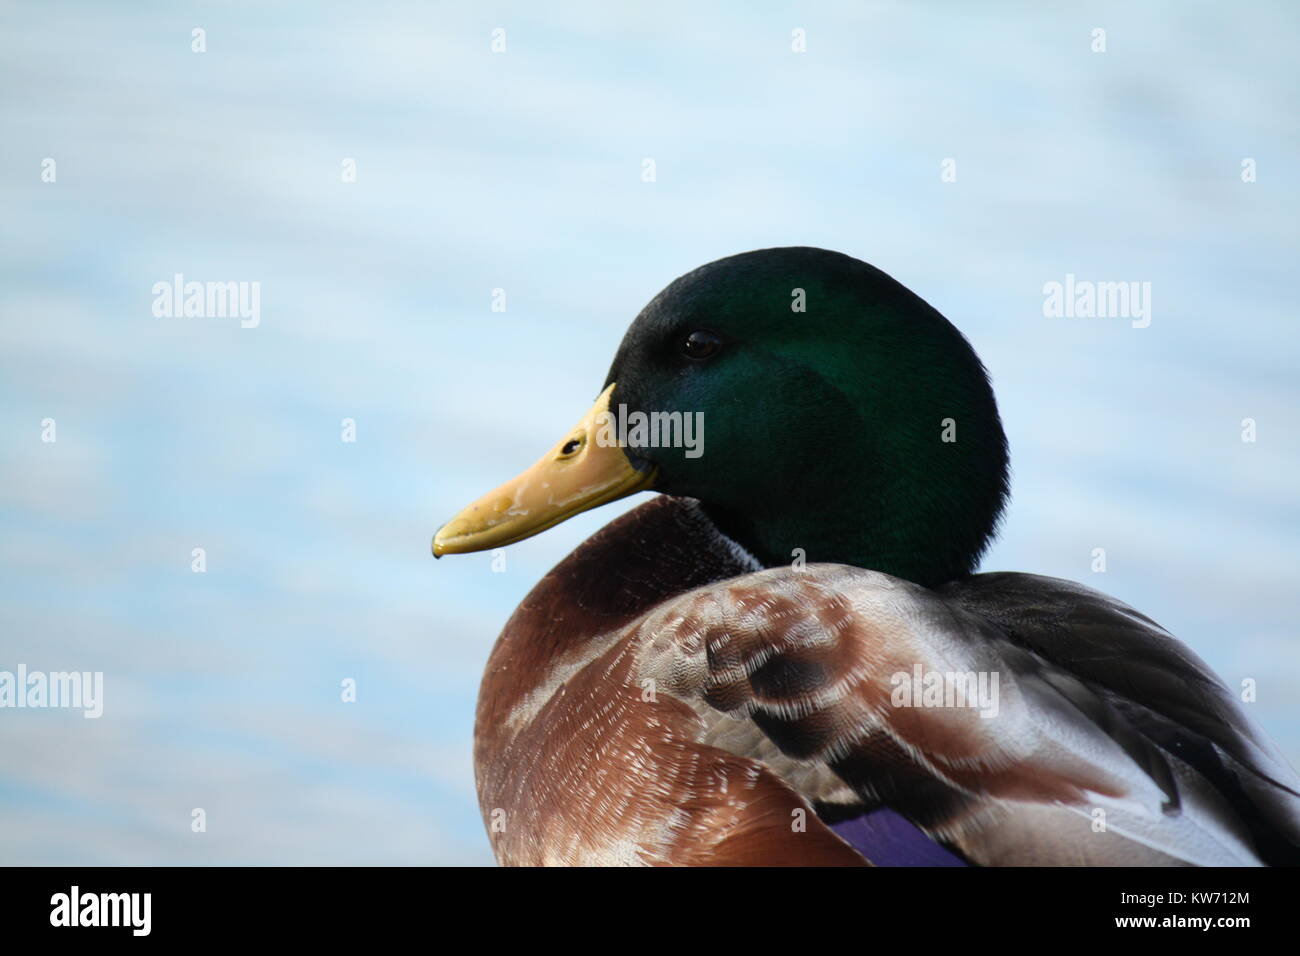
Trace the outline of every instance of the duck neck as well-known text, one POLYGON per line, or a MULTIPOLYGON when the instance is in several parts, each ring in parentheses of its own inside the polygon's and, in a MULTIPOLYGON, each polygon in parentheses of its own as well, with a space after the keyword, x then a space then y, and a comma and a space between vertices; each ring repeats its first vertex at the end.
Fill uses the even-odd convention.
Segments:
POLYGON ((705 511, 721 531, 751 553, 765 567, 797 566, 801 563, 838 563, 874 570, 932 588, 972 574, 993 535, 1003 507, 1006 486, 999 480, 983 488, 964 486, 958 496, 947 486, 901 484, 893 489, 878 489, 880 495, 827 498, 810 495, 800 500, 796 491, 784 507, 738 511, 704 504, 705 511))

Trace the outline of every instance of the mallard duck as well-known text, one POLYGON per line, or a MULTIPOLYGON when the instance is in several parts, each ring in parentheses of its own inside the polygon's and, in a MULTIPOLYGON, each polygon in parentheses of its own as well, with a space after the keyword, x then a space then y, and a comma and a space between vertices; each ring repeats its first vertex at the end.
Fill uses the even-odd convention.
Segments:
POLYGON ((1008 449, 987 372, 964 336, 931 306, 880 270, 846 255, 813 248, 777 248, 710 262, 671 283, 632 321, 594 406, 534 467, 465 508, 435 533, 434 556, 502 547, 545 530, 574 514, 646 489, 659 494, 594 534, 541 580, 509 619, 489 658, 478 701, 474 749, 478 796, 496 858, 503 864, 796 865, 1242 865, 1294 863, 1300 855, 1300 781, 1208 667, 1150 618, 1099 592, 1068 581, 1022 573, 975 573, 1008 497, 1008 449))

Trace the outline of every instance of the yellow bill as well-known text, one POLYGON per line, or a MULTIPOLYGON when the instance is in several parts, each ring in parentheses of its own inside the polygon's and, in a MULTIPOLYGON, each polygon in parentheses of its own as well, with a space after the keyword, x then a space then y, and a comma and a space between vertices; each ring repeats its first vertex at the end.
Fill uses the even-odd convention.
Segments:
POLYGON ((655 469, 636 470, 617 443, 596 440, 602 425, 608 421, 608 402, 615 387, 612 383, 578 424, 549 453, 523 473, 467 506, 437 531, 432 544, 433 555, 474 552, 511 544, 539 533, 579 513, 654 486, 655 469))

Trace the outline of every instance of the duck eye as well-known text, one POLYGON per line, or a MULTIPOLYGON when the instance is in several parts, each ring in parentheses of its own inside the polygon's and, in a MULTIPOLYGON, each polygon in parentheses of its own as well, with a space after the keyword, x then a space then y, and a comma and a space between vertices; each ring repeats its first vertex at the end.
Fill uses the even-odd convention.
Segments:
POLYGON ((721 346, 721 339, 714 333, 703 330, 696 330, 687 335, 681 344, 681 351, 687 357, 694 360, 702 360, 713 356, 721 346))

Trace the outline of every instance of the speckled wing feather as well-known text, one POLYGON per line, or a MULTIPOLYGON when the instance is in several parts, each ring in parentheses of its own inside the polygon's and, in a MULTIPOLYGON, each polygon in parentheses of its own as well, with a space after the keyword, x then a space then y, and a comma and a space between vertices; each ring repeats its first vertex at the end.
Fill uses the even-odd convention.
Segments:
MULTIPOLYGON (((638 672, 681 700, 705 705, 738 721, 756 723, 788 758, 829 766, 867 801, 887 803, 977 863, 1250 865, 1261 862, 1258 816, 1295 833, 1296 801, 1274 781, 1285 767, 1263 772, 1245 720, 1200 662, 1162 631, 1158 640, 1172 644, 1159 654, 1148 647, 1154 625, 1129 612, 1113 612, 1132 624, 1109 638, 1113 647, 1132 646, 1134 657, 1197 670, 1194 684, 1180 671, 1151 681, 1162 690, 1152 705, 1096 683, 1094 667, 1071 656, 1063 644, 1097 642, 1105 620, 1073 637, 1068 620, 1055 632, 1056 654, 1044 655, 1023 634, 1042 630, 1029 620, 1014 639, 989 615, 978 613, 974 590, 944 595, 871 571, 835 565, 811 565, 804 569, 770 569, 707 586, 662 604, 639 625, 638 672), (1185 748, 1170 747, 1154 722, 1137 719, 1135 707, 1187 720, 1186 735, 1201 738, 1233 758, 1245 794, 1254 782, 1268 789, 1274 803, 1226 792, 1185 748), (923 676, 942 689, 955 682, 956 693, 901 699, 923 676), (1202 699, 1212 716, 1197 721, 1189 717, 1202 699), (982 676, 997 691, 981 697, 974 682, 982 676), (1206 698, 1207 681, 1218 693, 1206 698)), ((1107 599, 1079 587, 1074 600, 1102 604, 1107 599)))

